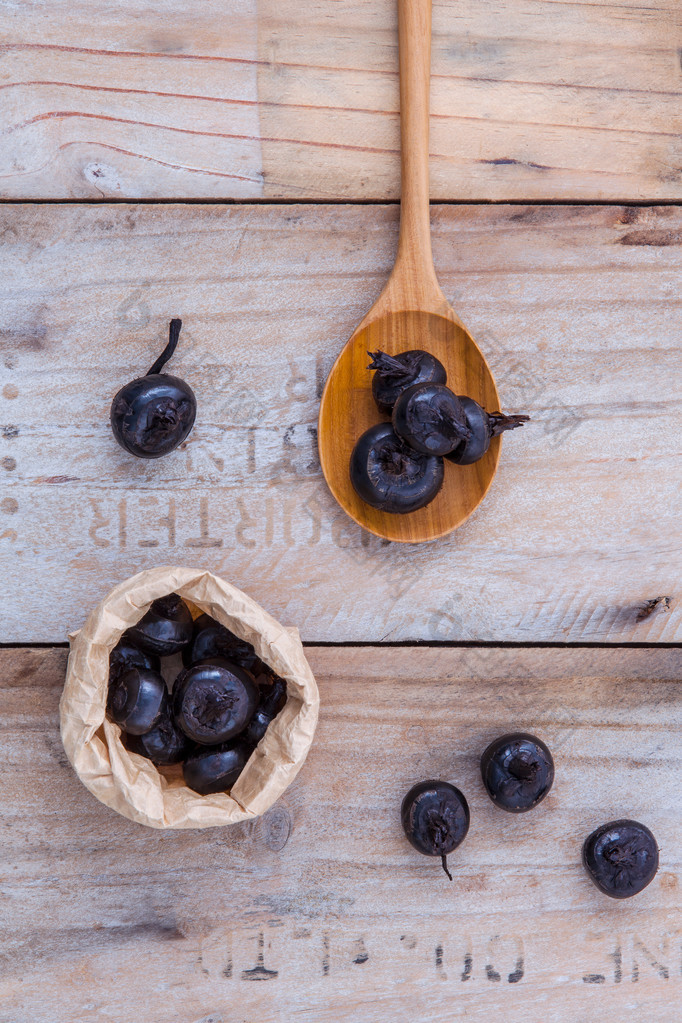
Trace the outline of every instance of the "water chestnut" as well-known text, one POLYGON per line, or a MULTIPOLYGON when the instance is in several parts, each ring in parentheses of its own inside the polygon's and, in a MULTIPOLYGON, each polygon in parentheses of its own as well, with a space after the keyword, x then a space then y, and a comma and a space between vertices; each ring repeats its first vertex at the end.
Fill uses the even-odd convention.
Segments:
POLYGON ((262 663, 256 654, 253 645, 244 640, 240 639, 227 628, 219 623, 208 614, 203 614, 194 621, 191 641, 182 653, 183 663, 187 666, 215 658, 224 658, 245 668, 254 674, 261 670, 262 663))
POLYGON ((148 611, 138 623, 127 630, 123 638, 147 653, 162 657, 178 653, 192 638, 193 625, 191 613, 183 600, 177 594, 171 593, 154 601, 148 611))
POLYGON ((582 853, 583 864, 591 879, 601 892, 615 899, 624 899, 638 894, 652 881, 657 872, 659 864, 659 851, 654 835, 645 825, 631 819, 619 819, 600 826, 588 836, 584 843, 582 853))
POLYGON ((482 779, 489 796, 496 805, 509 812, 520 813, 532 809, 542 801, 551 789, 554 779, 554 762, 548 747, 536 737, 520 731, 499 737, 489 744, 482 755, 480 764, 482 779))
POLYGON ((145 652, 135 645, 124 635, 110 654, 109 663, 109 679, 111 683, 117 677, 134 667, 148 669, 160 673, 160 658, 156 655, 145 652))
POLYGON ((169 701, 165 700, 163 706, 161 716, 152 729, 139 735, 125 734, 123 738, 124 743, 129 750, 145 757, 157 766, 168 765, 182 762, 189 754, 194 747, 188 738, 175 724, 170 712, 169 701))
POLYGON ((223 743, 243 730, 252 718, 259 701, 259 693, 252 676, 238 665, 216 659, 212 662, 203 662, 183 670, 177 678, 172 691, 172 705, 175 722, 189 738, 200 744, 211 745, 223 743))
POLYGON ((414 848, 425 855, 440 857, 443 869, 450 880, 452 879, 447 863, 447 855, 460 845, 468 833, 470 817, 467 801, 461 791, 449 783, 436 780, 427 780, 413 786, 404 798, 401 810, 402 825, 407 838, 414 848))
POLYGON ((168 696, 166 685, 161 675, 148 669, 134 667, 117 677, 110 683, 107 704, 107 710, 110 718, 126 732, 133 735, 138 735, 148 731, 156 725, 162 715, 168 696))
POLYGON ((222 792, 231 788, 241 773, 253 750, 252 746, 240 741, 195 751, 184 761, 183 774, 186 786, 203 795, 222 792))
POLYGON ((381 351, 367 352, 372 360, 368 368, 375 372, 372 382, 372 392, 376 405, 381 413, 391 415, 395 403, 400 395, 406 388, 419 383, 431 383, 444 384, 446 380, 446 371, 442 363, 431 354, 423 350, 411 350, 392 356, 381 351))
POLYGON ((393 408, 392 423, 394 431, 414 450, 431 455, 446 455, 471 437, 471 433, 461 401, 449 388, 442 384, 421 383, 410 386, 401 393, 393 408))
POLYGON ((119 390, 112 401, 110 416, 112 431, 118 443, 128 452, 142 458, 158 458, 170 452, 184 441, 192 429, 196 414, 196 398, 190 386, 180 378, 160 372, 172 356, 176 348, 182 323, 180 319, 173 319, 170 324, 168 344, 163 352, 145 375, 130 382, 119 390))
POLYGON ((368 429, 357 441, 353 450, 350 463, 350 479, 353 487, 360 498, 373 507, 389 513, 405 514, 423 507, 435 498, 442 486, 444 477, 443 458, 417 451, 407 445, 394 431, 390 423, 381 423, 368 429))
POLYGON ((477 402, 467 396, 459 396, 469 431, 469 437, 461 441, 457 447, 445 456, 454 463, 460 465, 472 464, 482 458, 488 449, 492 438, 504 432, 523 426, 529 419, 529 415, 506 415, 500 412, 489 413, 477 402))
POLYGON ((287 696, 286 681, 279 676, 275 676, 273 681, 267 681, 259 684, 259 704, 243 734, 244 739, 255 746, 264 736, 269 726, 285 705, 287 696))

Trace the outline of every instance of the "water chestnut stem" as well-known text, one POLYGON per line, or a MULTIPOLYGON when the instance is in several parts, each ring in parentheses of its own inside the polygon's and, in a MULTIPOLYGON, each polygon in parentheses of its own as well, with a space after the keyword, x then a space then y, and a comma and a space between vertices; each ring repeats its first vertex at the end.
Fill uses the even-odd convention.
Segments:
POLYGON ((160 373, 163 367, 170 359, 173 355, 176 349, 182 324, 181 318, 175 318, 170 321, 169 330, 169 340, 166 347, 146 374, 147 376, 160 373))

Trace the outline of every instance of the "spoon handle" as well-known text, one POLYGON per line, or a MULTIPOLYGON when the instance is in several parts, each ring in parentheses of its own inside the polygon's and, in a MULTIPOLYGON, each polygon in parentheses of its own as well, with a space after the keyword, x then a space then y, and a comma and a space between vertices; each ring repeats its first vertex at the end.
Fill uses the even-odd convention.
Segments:
POLYGON ((431 49, 431 0, 398 0, 399 36, 401 155, 401 218, 396 270, 399 277, 418 276, 429 291, 434 284, 438 295, 441 291, 436 280, 431 247, 429 197, 429 105, 431 49))

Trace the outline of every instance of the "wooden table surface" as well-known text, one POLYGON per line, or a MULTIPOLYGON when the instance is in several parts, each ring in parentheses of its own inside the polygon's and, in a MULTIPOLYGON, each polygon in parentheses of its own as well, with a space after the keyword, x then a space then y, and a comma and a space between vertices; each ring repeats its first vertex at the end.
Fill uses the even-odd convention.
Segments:
POLYGON ((504 441, 500 468, 489 496, 467 524, 444 540, 420 546, 384 544, 347 519, 327 492, 317 459, 316 420, 320 390, 334 357, 379 292, 392 264, 399 223, 396 0, 228 0, 220 6, 176 0, 74 0, 68 5, 0 2, 0 551, 0 726, 3 733, 0 880, 0 1023, 408 1023, 507 1018, 530 1023, 571 1023, 614 1018, 678 1023, 682 993, 680 898, 682 818, 682 573, 681 98, 679 10, 673 0, 597 4, 559 0, 434 2, 431 173, 434 257, 443 290, 489 359, 506 412, 529 412, 533 422, 504 441), (66 664, 65 639, 112 586, 140 569, 165 563, 205 566, 246 590, 284 624, 299 627, 322 694, 320 725, 308 762, 281 801, 254 824, 200 832, 152 832, 121 818, 89 796, 68 765, 59 740, 57 706, 66 664), (111 396, 158 355, 173 315, 185 323, 173 367, 198 393, 198 422, 187 444, 161 462, 139 463, 116 447, 107 422, 111 396), (539 732, 556 754, 556 786, 538 812, 517 818, 496 811, 482 790, 476 762, 488 740, 515 727, 539 732), (661 847, 661 872, 643 895, 619 905, 599 895, 580 867, 580 843, 597 824, 627 814, 651 826, 661 847), (473 808, 471 834, 454 858, 453 884, 403 840, 397 809, 409 785, 431 775, 462 786, 473 808))

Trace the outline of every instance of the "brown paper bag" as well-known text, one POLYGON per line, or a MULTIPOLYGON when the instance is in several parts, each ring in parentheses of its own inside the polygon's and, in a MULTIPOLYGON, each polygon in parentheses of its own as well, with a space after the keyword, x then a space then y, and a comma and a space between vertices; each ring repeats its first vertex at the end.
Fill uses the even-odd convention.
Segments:
POLYGON ((287 788, 302 766, 312 742, 318 718, 319 694, 296 629, 285 629, 247 595, 207 571, 162 567, 142 572, 116 587, 90 615, 83 629, 71 636, 71 647, 64 690, 60 702, 61 735, 66 754, 83 784, 102 802, 132 820, 156 828, 201 828, 231 824, 263 814, 287 788), (121 729, 106 717, 106 706, 110 653, 126 629, 139 621, 154 600, 174 591, 254 646, 258 656, 287 681, 287 703, 267 731, 230 792, 201 796, 184 785, 182 778, 167 779, 149 760, 126 750, 120 740, 121 729))

